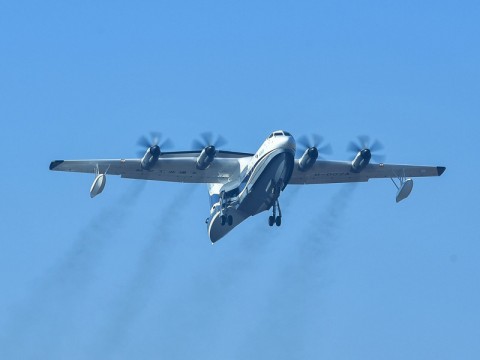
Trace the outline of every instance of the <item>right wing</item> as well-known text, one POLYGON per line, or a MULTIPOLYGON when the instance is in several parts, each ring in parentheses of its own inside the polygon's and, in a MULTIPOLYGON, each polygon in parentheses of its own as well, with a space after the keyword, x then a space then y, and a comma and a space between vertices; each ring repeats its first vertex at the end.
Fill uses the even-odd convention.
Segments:
POLYGON ((97 169, 101 173, 105 173, 108 175, 119 175, 123 178, 190 183, 225 183, 229 181, 240 174, 241 169, 247 161, 251 159, 252 154, 223 151, 218 151, 214 160, 206 170, 198 170, 196 166, 196 161, 200 152, 176 152, 162 153, 157 162, 151 169, 146 170, 141 167, 141 159, 103 159, 81 160, 59 160, 53 161, 50 165, 50 170, 59 171, 89 173, 96 173, 97 169))
POLYGON ((359 182, 365 182, 372 178, 386 178, 409 177, 441 176, 445 170, 445 167, 429 166, 403 165, 401 164, 369 164, 361 172, 357 173, 351 171, 351 162, 345 161, 338 161, 318 160, 308 171, 300 171, 298 165, 298 160, 295 160, 295 165, 289 184, 319 184, 336 183, 359 182))

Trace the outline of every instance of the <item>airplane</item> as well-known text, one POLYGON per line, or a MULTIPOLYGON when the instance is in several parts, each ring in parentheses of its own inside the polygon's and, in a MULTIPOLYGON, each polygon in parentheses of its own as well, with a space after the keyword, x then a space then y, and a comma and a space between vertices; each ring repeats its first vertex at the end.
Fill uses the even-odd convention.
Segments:
POLYGON ((384 148, 377 140, 369 145, 370 139, 365 136, 359 137, 360 144, 351 142, 348 148, 356 154, 351 161, 336 161, 324 160, 318 155, 330 152, 330 145, 320 147, 321 137, 313 135, 313 142, 306 137, 301 137, 297 140, 305 149, 302 156, 296 159, 296 140, 288 131, 279 130, 271 133, 255 153, 247 153, 217 150, 225 141, 220 136, 215 143, 211 135, 203 134, 203 142, 197 141, 193 143, 198 150, 191 151, 163 152, 169 141, 159 145, 160 134, 152 134, 153 142, 144 137, 139 141, 146 149, 141 158, 127 159, 61 160, 52 161, 49 168, 54 171, 93 173, 95 177, 89 193, 92 198, 101 193, 106 185, 106 175, 119 175, 123 178, 188 183, 207 183, 210 199, 210 214, 206 221, 209 238, 213 244, 249 217, 265 211, 272 211, 267 221, 269 226, 281 226, 282 214, 278 198, 288 185, 365 182, 373 178, 390 178, 397 188, 396 201, 401 201, 409 196, 413 187, 412 177, 442 176, 446 168, 442 166, 424 166, 377 163, 370 163, 372 159, 381 158, 372 152, 384 148))

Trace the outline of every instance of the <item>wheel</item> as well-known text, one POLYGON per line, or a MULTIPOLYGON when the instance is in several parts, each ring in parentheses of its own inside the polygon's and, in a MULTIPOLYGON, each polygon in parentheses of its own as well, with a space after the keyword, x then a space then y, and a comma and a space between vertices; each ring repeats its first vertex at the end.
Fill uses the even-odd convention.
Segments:
POLYGON ((228 215, 227 220, 229 226, 231 226, 233 223, 233 219, 232 215, 228 215))
POLYGON ((281 216, 277 216, 275 220, 276 226, 280 226, 281 224, 281 216))
POLYGON ((220 219, 221 217, 221 224, 222 226, 225 225, 226 221, 226 217, 225 215, 221 215, 220 219))
POLYGON ((269 216, 268 222, 269 226, 273 226, 274 222, 275 222, 275 218, 273 216, 269 216))

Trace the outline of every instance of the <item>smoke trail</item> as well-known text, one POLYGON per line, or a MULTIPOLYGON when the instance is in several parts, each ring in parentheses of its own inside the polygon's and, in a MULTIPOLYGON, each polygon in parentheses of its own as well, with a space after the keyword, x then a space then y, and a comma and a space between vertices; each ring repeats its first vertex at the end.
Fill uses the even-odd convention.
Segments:
POLYGON ((355 183, 350 184, 345 184, 333 195, 328 204, 326 210, 320 213, 310 220, 310 225, 306 230, 301 239, 305 246, 301 248, 303 256, 309 256, 316 260, 320 256, 325 256, 334 244, 338 236, 338 232, 342 227, 341 223, 352 194, 356 187, 355 183))
POLYGON ((126 287, 124 293, 117 298, 117 302, 112 305, 113 311, 104 334, 99 336, 97 341, 93 346, 94 354, 103 353, 102 358, 109 357, 117 358, 116 352, 121 350, 132 326, 146 306, 155 285, 155 281, 159 275, 162 267, 167 263, 167 258, 177 240, 172 233, 172 225, 182 216, 185 209, 189 204, 192 193, 196 187, 184 188, 173 196, 172 201, 161 211, 159 220, 154 229, 153 233, 140 257, 137 270, 126 287))
POLYGON ((101 256, 106 250, 106 246, 113 238, 114 234, 119 232, 125 223, 125 221, 132 208, 136 203, 145 186, 145 182, 139 182, 132 185, 112 206, 101 211, 99 215, 95 216, 85 228, 81 230, 79 235, 71 248, 60 263, 54 270, 52 275, 47 278, 47 282, 58 284, 62 282, 64 286, 74 286, 72 290, 83 291, 83 287, 88 283, 91 278, 94 269, 92 266, 101 256), (75 284, 71 283, 75 280, 75 284))
POLYGON ((101 255, 105 252, 107 244, 112 240, 115 233, 121 229, 129 212, 135 204, 145 184, 141 182, 133 184, 112 206, 104 209, 87 224, 80 232, 71 247, 59 262, 45 274, 38 279, 36 288, 32 291, 25 304, 19 306, 13 310, 6 333, 0 340, 0 357, 4 358, 21 357, 18 352, 32 351, 35 357, 41 357, 42 352, 48 352, 54 345, 56 335, 62 334, 70 330, 69 322, 73 313, 74 303, 80 301, 87 285, 91 283, 93 273, 101 255))
MULTIPOLYGON (((283 232, 282 227, 269 227, 267 221, 269 213, 265 212, 258 216, 261 221, 254 225, 246 223, 242 224, 204 253, 200 253, 190 265, 191 277, 184 280, 181 287, 183 291, 172 296, 167 303, 162 304, 161 312, 156 317, 158 323, 170 324, 157 331, 156 339, 182 338, 187 344, 212 343, 212 334, 215 333, 215 343, 223 343, 223 337, 230 337, 228 330, 232 325, 227 319, 233 316, 232 306, 242 298, 241 290, 249 287, 264 259, 271 254, 270 248, 275 245, 276 234, 283 232), (185 326, 176 325, 192 322, 193 317, 195 322, 190 331, 185 331, 185 326), (183 302, 179 303, 179 299, 195 299, 194 302, 183 302), (196 325, 205 330, 199 331, 194 331, 196 325), (175 320, 170 314, 176 314, 175 320), (193 314, 190 317, 183 314, 193 314)), ((292 187, 282 195, 281 200, 283 214, 288 217, 289 208, 292 201, 299 190, 299 187, 292 187)), ((189 357, 193 354, 192 349, 172 349, 168 342, 161 346, 162 350, 185 355, 180 357, 189 357)), ((210 352, 211 356, 215 358, 215 354, 210 352)), ((210 349, 214 350, 213 342, 210 349)))
MULTIPOLYGON (((272 227, 268 226, 267 219, 271 214, 271 210, 267 211, 256 216, 260 217, 264 217, 264 221, 258 224, 252 229, 245 232, 245 236, 241 237, 239 250, 246 254, 241 255, 248 255, 247 260, 251 255, 255 256, 259 251, 263 251, 265 247, 269 245, 271 240, 275 237, 275 232, 281 232, 283 227, 277 228, 276 226, 272 227)), ((292 202, 296 197, 300 189, 300 186, 289 186, 284 193, 280 196, 279 201, 280 202, 283 215, 288 214, 292 202)), ((288 221, 288 217, 284 217, 283 222, 288 221)), ((253 257, 252 260, 256 260, 253 257)))
MULTIPOLYGON (((236 244, 231 243, 227 246, 233 247, 233 251, 230 252, 227 265, 223 267, 221 272, 219 272, 219 277, 218 281, 225 296, 229 296, 225 292, 225 287, 230 287, 234 284, 238 287, 240 283, 247 281, 246 274, 256 270, 258 266, 262 263, 262 259, 266 256, 270 256, 271 252, 271 247, 275 245, 276 237, 283 232, 284 228, 271 227, 268 225, 267 220, 271 213, 267 211, 256 216, 264 219, 250 229, 244 232, 246 235, 238 235, 236 244)), ((280 196, 280 199, 284 221, 288 221, 288 214, 291 208, 291 204, 295 199, 300 189, 298 186, 287 187, 288 190, 280 196)), ((228 242, 230 239, 222 239, 222 241, 228 242)), ((240 233, 243 231, 238 229, 240 233)), ((249 225, 243 225, 245 227, 249 225)))
POLYGON ((325 279, 324 272, 325 263, 338 237, 349 201, 355 188, 355 184, 344 184, 332 197, 324 210, 320 212, 309 221, 309 225, 299 237, 292 237, 290 245, 285 254, 288 257, 280 259, 282 265, 280 269, 277 268, 276 280, 268 280, 275 285, 266 290, 267 296, 256 305, 257 311, 264 314, 254 332, 249 334, 240 345, 238 350, 245 359, 254 355, 262 357, 302 358, 301 349, 306 348, 304 337, 305 323, 315 321, 315 316, 321 294, 319 288, 324 286, 325 279), (273 335, 282 346, 272 349, 256 339, 262 339, 265 332, 273 335))

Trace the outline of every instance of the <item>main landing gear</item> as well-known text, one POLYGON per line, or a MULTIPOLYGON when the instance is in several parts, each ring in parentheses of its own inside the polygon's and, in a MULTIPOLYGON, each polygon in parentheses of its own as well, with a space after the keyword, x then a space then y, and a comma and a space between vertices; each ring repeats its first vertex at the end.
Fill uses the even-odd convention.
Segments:
POLYGON ((221 206, 220 215, 220 221, 222 226, 228 224, 228 226, 232 226, 233 222, 233 218, 232 215, 225 215, 225 193, 223 190, 220 195, 220 202, 221 206))
POLYGON ((282 215, 278 199, 274 201, 273 208, 273 215, 271 216, 269 216, 268 222, 269 226, 273 226, 275 223, 277 227, 281 225, 282 217, 282 215), (278 206, 278 211, 279 215, 277 216, 276 217, 276 212, 278 206))

